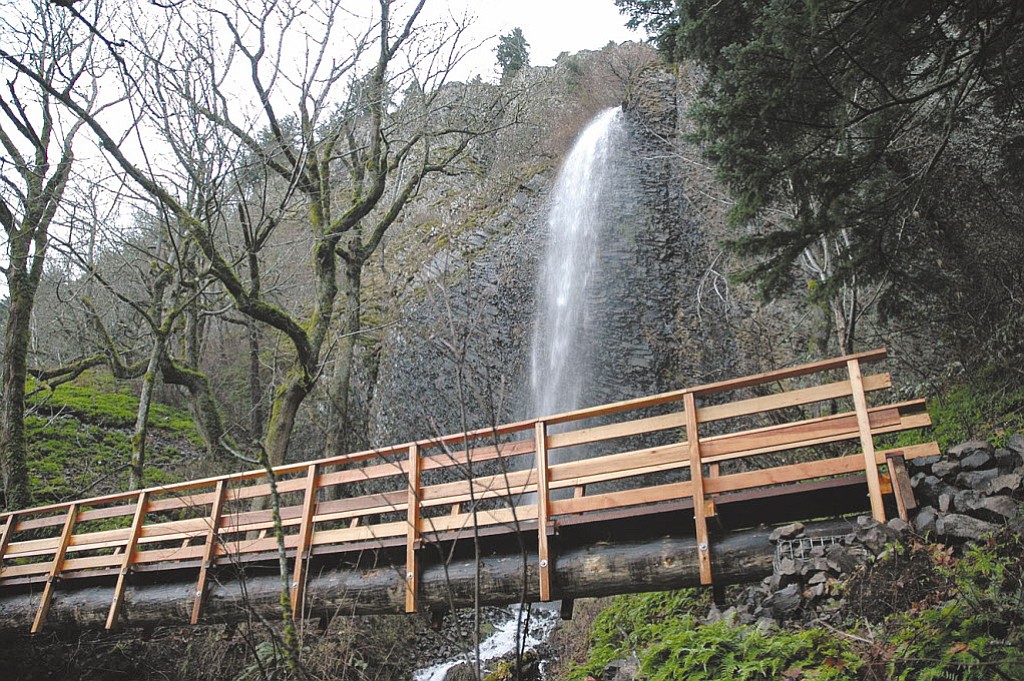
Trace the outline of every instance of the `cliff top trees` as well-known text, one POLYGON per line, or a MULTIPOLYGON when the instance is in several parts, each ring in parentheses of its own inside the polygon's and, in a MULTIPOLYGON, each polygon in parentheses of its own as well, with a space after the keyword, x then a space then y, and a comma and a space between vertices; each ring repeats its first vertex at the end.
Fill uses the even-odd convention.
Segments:
POLYGON ((770 292, 788 284, 793 265, 817 249, 818 295, 829 296, 845 286, 869 284, 884 300, 899 303, 910 290, 927 291, 943 286, 936 271, 958 266, 942 254, 977 252, 999 238, 993 231, 966 228, 976 210, 957 198, 968 176, 974 201, 987 201, 991 224, 1009 235, 1020 188, 1008 180, 1024 129, 1024 8, 1011 0, 890 3, 877 0, 831 0, 824 2, 742 2, 738 0, 682 0, 671 13, 664 1, 619 1, 636 23, 646 23, 672 44, 675 58, 693 60, 702 65, 706 81, 695 109, 699 137, 736 199, 731 220, 751 231, 738 241, 742 250, 760 258, 751 274, 770 292))
POLYGON ((499 44, 495 51, 498 64, 501 68, 503 80, 512 76, 529 66, 530 62, 529 53, 529 45, 520 27, 515 27, 511 33, 499 37, 499 44))

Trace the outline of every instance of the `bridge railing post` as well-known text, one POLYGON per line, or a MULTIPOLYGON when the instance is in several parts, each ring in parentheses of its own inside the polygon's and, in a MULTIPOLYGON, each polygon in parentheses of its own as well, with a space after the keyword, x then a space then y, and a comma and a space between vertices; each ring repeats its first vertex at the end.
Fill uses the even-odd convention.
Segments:
POLYGON ((319 465, 314 463, 308 466, 301 518, 293 574, 290 591, 292 615, 293 619, 297 618, 301 612, 301 606, 304 596, 304 587, 307 576, 313 530, 313 519, 316 508, 318 493, 319 465))
POLYGON ((0 571, 2 571, 4 560, 4 556, 11 539, 14 533, 17 521, 15 512, 11 512, 8 516, 6 521, 0 533, 0 571))
POLYGON ((41 629, 48 613, 55 585, 63 568, 64 560, 73 533, 79 510, 79 503, 70 503, 59 540, 54 552, 54 556, 48 573, 46 582, 31 629, 32 634, 38 633, 41 629))
POLYGON ((847 363, 852 395, 856 412, 860 441, 864 458, 865 471, 872 515, 876 521, 884 523, 886 519, 882 495, 880 476, 875 451, 863 379, 859 359, 850 359, 847 363))
POLYGON ((418 567, 418 546, 420 539, 420 495, 422 462, 419 444, 409 445, 408 460, 407 534, 406 547, 405 612, 410 613, 417 612, 418 567))
POLYGON ((125 545, 123 557, 114 591, 114 595, 105 625, 105 629, 112 630, 116 625, 124 597, 128 574, 131 568, 147 510, 149 492, 144 490, 139 492, 134 515, 131 524, 128 537, 125 545))
POLYGON ((686 434, 690 459, 691 489, 694 513, 695 531, 698 553, 698 564, 701 583, 708 586, 712 583, 712 574, 710 554, 710 542, 707 524, 707 511, 704 479, 699 440, 699 423, 695 396, 691 391, 684 395, 684 404, 686 424, 686 434))
POLYGON ((217 482, 212 505, 202 561, 196 587, 194 601, 190 621, 193 625, 198 623, 206 588, 208 573, 215 561, 218 544, 219 531, 226 495, 227 481, 222 479, 217 482))
POLYGON ((539 589, 541 601, 547 602, 551 600, 551 570, 548 530, 550 511, 550 497, 549 480, 550 476, 547 443, 547 425, 543 420, 535 423, 535 455, 537 474, 537 512, 539 589))

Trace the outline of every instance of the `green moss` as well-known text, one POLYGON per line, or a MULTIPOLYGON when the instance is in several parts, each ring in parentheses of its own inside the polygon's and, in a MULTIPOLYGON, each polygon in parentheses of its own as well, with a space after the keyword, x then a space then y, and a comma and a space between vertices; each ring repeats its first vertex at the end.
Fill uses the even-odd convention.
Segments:
POLYGON ((673 592, 618 597, 595 621, 591 634, 589 657, 584 664, 573 667, 569 675, 570 681, 582 681, 589 676, 600 678, 604 669, 615 660, 635 656, 640 666, 641 678, 656 681, 700 681, 744 679, 749 681, 785 678, 797 678, 839 681, 857 679, 861 661, 842 641, 822 630, 762 632, 753 627, 735 625, 726 621, 705 625, 700 625, 694 613, 706 610, 706 598, 691 589, 673 592))
MULTIPOLYGON (((52 414, 68 415, 92 425, 114 428, 133 428, 137 417, 138 396, 128 384, 120 383, 104 372, 90 371, 72 383, 62 384, 52 391, 44 390, 33 396, 29 405, 37 410, 52 414)), ((150 427, 158 429, 172 436, 184 437, 197 444, 201 443, 191 416, 184 410, 154 402, 150 411, 150 427)), ((31 392, 39 386, 30 379, 26 388, 31 392)))
MULTIPOLYGON (((26 417, 26 430, 30 484, 36 503, 50 503, 84 495, 97 495, 122 489, 126 481, 138 400, 128 385, 120 385, 103 372, 89 372, 76 382, 62 385, 51 392, 45 391, 36 394, 29 403, 35 413, 26 417)), ((150 416, 150 434, 185 446, 202 443, 187 411, 154 402, 150 416)), ((179 481, 180 477, 171 472, 182 461, 181 451, 177 446, 151 445, 147 449, 147 462, 143 478, 144 486, 155 486, 179 481)), ((36 387, 29 383, 30 392, 36 387)))
POLYGON ((961 442, 972 439, 986 439, 998 446, 1003 445, 1010 434, 1024 431, 1024 385, 1007 377, 1015 376, 1014 372, 991 367, 970 380, 949 386, 938 395, 928 400, 928 410, 934 426, 929 431, 917 431, 905 434, 893 439, 894 446, 905 446, 935 440, 943 450, 961 442))

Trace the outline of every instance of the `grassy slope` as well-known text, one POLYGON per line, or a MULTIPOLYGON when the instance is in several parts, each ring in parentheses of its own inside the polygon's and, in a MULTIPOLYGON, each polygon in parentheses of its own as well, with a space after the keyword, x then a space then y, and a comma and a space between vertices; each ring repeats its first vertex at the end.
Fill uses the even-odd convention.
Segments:
MULTIPOLYGON (((91 371, 73 383, 61 385, 53 391, 43 390, 32 396, 26 427, 29 444, 29 464, 30 480, 36 503, 41 504, 67 500, 81 495, 92 496, 122 489, 127 480, 127 472, 138 399, 129 384, 116 382, 106 374, 91 371)), ((164 484, 182 479, 195 461, 201 442, 188 411, 155 402, 150 417, 151 428, 144 479, 146 486, 164 484)), ((37 387, 29 384, 30 392, 37 387)))

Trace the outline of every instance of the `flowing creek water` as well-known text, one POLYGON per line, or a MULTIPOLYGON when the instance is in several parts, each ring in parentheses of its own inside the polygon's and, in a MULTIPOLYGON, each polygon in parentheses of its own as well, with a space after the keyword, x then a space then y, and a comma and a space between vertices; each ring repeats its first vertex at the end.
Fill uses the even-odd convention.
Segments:
MULTIPOLYGON (((591 326, 590 301, 606 220, 602 210, 602 200, 616 178, 616 150, 625 137, 623 113, 616 107, 605 110, 595 117, 580 134, 564 162, 552 192, 547 223, 547 242, 537 285, 537 308, 531 345, 530 370, 531 391, 529 407, 530 415, 545 415, 577 409, 587 397, 587 378, 594 355, 593 330, 591 326)), ((510 607, 508 617, 497 622, 493 633, 481 643, 479 659, 484 662, 513 654, 519 644, 526 651, 545 644, 558 621, 558 604, 542 604, 531 607, 527 628, 518 625, 525 620, 525 611, 510 607)), ((461 655, 420 670, 414 676, 414 681, 443 681, 451 668, 472 658, 461 655)), ((551 462, 564 461, 569 453, 554 451, 551 462)), ((534 503, 528 497, 520 503, 534 503)))

